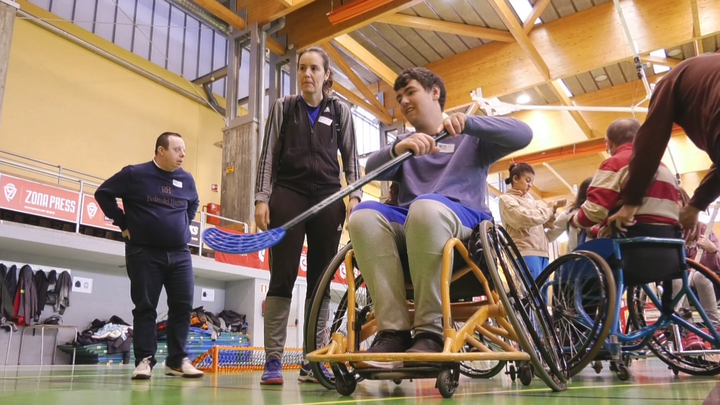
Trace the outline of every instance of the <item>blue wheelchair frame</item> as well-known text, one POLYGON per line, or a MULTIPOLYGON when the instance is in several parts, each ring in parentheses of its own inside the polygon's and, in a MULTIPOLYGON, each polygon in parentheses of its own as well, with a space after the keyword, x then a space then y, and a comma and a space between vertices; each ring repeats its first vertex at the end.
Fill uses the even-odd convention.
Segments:
MULTIPOLYGON (((682 287, 672 300, 670 306, 670 310, 664 309, 660 298, 645 283, 640 286, 650 300, 660 312, 660 316, 652 325, 648 325, 634 332, 626 334, 620 330, 620 300, 626 290, 623 267, 611 265, 615 283, 618 302, 610 319, 611 325, 611 330, 605 345, 609 350, 613 360, 621 362, 621 356, 633 354, 646 347, 657 331, 673 324, 681 325, 689 331, 712 343, 716 348, 720 348, 720 336, 712 324, 689 285, 688 271, 681 272, 682 287), (710 332, 710 334, 704 332, 672 311, 686 296, 692 303, 710 332)), ((679 247, 683 264, 687 263, 684 253, 684 240, 680 239, 645 237, 634 237, 623 239, 597 239, 579 246, 575 250, 591 251, 598 254, 607 260, 613 258, 612 262, 621 263, 622 256, 621 251, 622 246, 632 244, 649 244, 666 245, 679 247)), ((592 330, 593 321, 584 309, 581 294, 575 293, 575 303, 579 315, 577 320, 592 330)), ((680 353, 699 353, 705 351, 688 351, 680 353)))

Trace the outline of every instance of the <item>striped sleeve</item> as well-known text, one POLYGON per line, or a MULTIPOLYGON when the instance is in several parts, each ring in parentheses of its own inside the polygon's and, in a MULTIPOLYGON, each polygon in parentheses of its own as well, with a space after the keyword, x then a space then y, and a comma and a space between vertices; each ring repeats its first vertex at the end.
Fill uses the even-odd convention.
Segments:
POLYGON ((616 206, 620 197, 621 183, 627 175, 627 166, 619 164, 619 160, 610 158, 603 163, 598 171, 595 175, 588 189, 587 200, 584 202, 574 220, 575 225, 580 227, 587 228, 599 223, 606 219, 610 210, 616 206))
POLYGON ((651 184, 642 202, 635 215, 638 222, 653 223, 663 223, 676 224, 679 218, 679 206, 677 202, 678 196, 677 181, 671 170, 661 163, 651 184))
MULTIPOLYGON (((341 110, 341 134, 339 148, 342 159, 343 169, 347 183, 349 184, 353 183, 359 179, 361 174, 357 151, 357 145, 352 114, 350 110, 345 103, 339 102, 341 110)), ((357 198, 360 202, 362 199, 363 191, 360 189, 351 193, 350 198, 357 198)))
POLYGON ((284 98, 280 98, 275 103, 270 112, 266 125, 262 148, 258 164, 255 191, 255 202, 268 202, 270 197, 272 186, 273 153, 279 138, 283 119, 283 102, 284 98))

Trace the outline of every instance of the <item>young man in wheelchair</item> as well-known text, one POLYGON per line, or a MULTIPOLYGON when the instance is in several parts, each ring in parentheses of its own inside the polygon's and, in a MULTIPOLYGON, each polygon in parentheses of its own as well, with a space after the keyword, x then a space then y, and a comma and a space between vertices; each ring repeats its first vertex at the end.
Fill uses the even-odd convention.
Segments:
MULTIPOLYGON (((394 353, 409 352, 422 353, 441 352, 443 348, 442 306, 440 296, 440 277, 443 247, 450 238, 468 239, 475 225, 492 216, 485 203, 487 170, 497 160, 528 145, 533 137, 529 126, 516 119, 492 117, 470 116, 460 113, 443 118, 446 93, 442 78, 422 67, 403 70, 395 82, 394 89, 403 114, 415 129, 415 133, 399 136, 395 142, 374 153, 368 158, 366 170, 372 170, 396 156, 410 150, 416 155, 380 178, 398 183, 397 207, 373 202, 363 202, 356 207, 349 219, 349 232, 359 267, 373 300, 378 332, 367 353, 394 353), (411 323, 407 308, 404 272, 401 262, 406 254, 413 288, 415 316, 411 323), (435 144, 433 136, 446 129, 452 137, 435 144)), ((367 362, 365 366, 392 368, 400 364, 367 362)))

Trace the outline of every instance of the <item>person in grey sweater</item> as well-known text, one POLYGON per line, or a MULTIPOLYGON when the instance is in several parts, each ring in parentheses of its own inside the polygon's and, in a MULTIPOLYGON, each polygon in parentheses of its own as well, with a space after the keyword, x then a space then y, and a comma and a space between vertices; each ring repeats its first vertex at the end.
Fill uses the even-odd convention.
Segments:
MULTIPOLYGON (((373 300, 379 331, 367 353, 441 352, 443 347, 442 330, 442 307, 440 297, 440 274, 443 248, 448 239, 455 237, 464 240, 470 237, 473 228, 483 220, 492 217, 485 202, 488 168, 497 160, 528 145, 532 138, 532 130, 523 122, 510 118, 471 116, 459 113, 443 118, 446 93, 442 78, 424 68, 411 68, 403 71, 395 81, 394 89, 403 114, 417 132, 397 137, 397 141, 375 152, 368 158, 366 170, 371 171, 398 155, 411 150, 415 156, 384 174, 380 179, 399 183, 397 207, 370 201, 359 203, 349 218, 349 231, 358 264, 373 300), (401 255, 407 255, 414 292, 415 318, 411 324, 407 308, 404 277, 401 262, 401 255), (452 136, 436 144, 433 135, 445 128, 452 136), (411 340, 411 330, 416 333, 411 340)), ((366 362, 355 366, 389 368, 398 367, 398 363, 366 362)))

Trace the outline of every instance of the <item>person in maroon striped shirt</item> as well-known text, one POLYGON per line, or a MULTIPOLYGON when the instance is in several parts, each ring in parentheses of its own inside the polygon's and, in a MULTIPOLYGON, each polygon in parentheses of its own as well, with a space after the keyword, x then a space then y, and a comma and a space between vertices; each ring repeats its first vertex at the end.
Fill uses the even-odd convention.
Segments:
POLYGON ((697 223, 699 212, 705 210, 720 194, 720 174, 717 167, 720 162, 720 54, 705 54, 684 61, 670 71, 655 87, 650 103, 648 114, 634 141, 634 150, 629 165, 627 181, 622 188, 622 197, 625 203, 620 210, 608 219, 618 227, 631 226, 634 222, 636 213, 641 205, 666 148, 672 133, 673 124, 679 125, 691 141, 699 148, 708 153, 713 164, 697 189, 688 205, 683 208, 680 215, 680 223, 684 229, 690 229, 697 223))
MULTIPOLYGON (((603 162, 595 175, 588 189, 587 199, 572 220, 573 225, 579 228, 590 228, 597 224, 601 224, 598 237, 610 237, 611 233, 607 221, 608 215, 622 205, 620 190, 626 179, 633 146, 633 141, 641 125, 639 121, 629 118, 616 120, 608 127, 606 135, 606 144, 611 157, 603 162)), ((677 182, 671 171, 662 163, 656 171, 655 177, 635 214, 634 223, 653 224, 662 224, 677 227, 679 216, 678 195, 677 182)))

